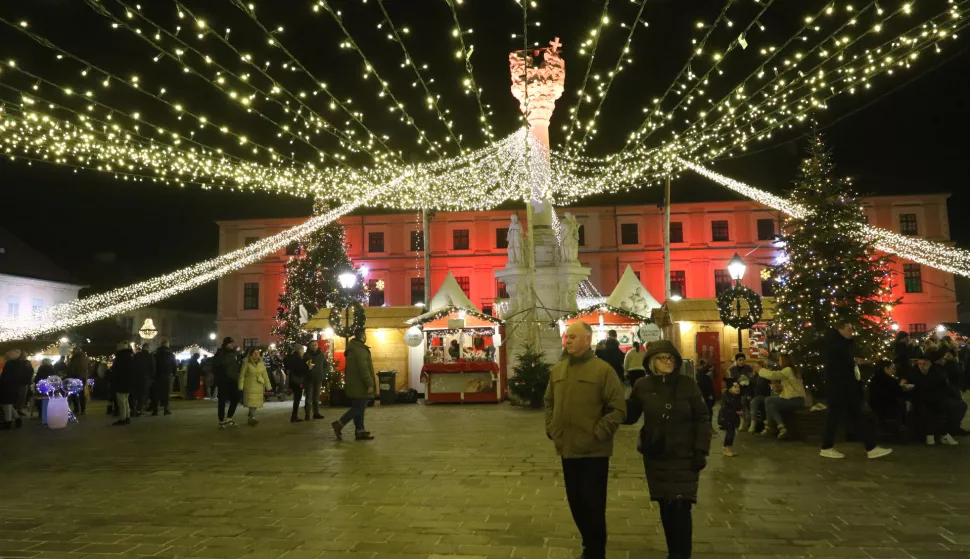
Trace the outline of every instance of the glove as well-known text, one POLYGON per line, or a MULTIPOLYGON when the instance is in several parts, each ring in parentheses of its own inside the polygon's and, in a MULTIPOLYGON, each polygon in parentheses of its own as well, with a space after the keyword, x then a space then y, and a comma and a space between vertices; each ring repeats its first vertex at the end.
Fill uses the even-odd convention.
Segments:
POLYGON ((706 467, 707 463, 707 455, 700 452, 695 451, 692 457, 691 462, 691 470, 696 473, 698 473, 706 467))

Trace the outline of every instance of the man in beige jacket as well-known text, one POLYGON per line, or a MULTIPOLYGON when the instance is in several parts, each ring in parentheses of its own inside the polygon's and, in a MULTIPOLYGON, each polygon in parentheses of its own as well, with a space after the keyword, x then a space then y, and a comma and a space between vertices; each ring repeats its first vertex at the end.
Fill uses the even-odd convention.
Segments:
POLYGON ((583 541, 583 559, 604 559, 607 537, 605 518, 609 459, 612 454, 614 434, 625 418, 626 408, 624 389, 612 367, 604 361, 595 357, 591 348, 592 328, 584 322, 575 322, 566 331, 566 357, 553 366, 545 396, 545 424, 547 436, 554 442, 557 453, 561 456, 565 488, 570 509, 583 541))

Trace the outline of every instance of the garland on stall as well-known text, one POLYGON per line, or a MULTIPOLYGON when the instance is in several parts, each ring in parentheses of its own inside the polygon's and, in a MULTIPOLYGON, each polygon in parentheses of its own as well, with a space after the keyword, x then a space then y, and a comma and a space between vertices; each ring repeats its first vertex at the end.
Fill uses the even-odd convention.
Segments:
POLYGON ((446 306, 438 309, 431 314, 426 314, 407 321, 408 324, 415 325, 419 325, 443 318, 455 312, 463 312, 467 315, 471 316, 497 324, 502 325, 504 321, 493 316, 479 312, 480 311, 454 306, 446 306))
POLYGON ((463 334, 467 336, 494 336, 495 332, 493 328, 472 328, 468 329, 454 329, 432 330, 425 331, 430 339, 443 338, 460 334, 463 334))
POLYGON ((626 310, 615 306, 605 304, 601 304, 582 309, 571 313, 566 314, 554 321, 550 321, 550 326, 557 327, 559 321, 571 320, 586 315, 590 315, 599 312, 607 312, 635 320, 641 323, 648 324, 653 323, 653 319, 626 310))
POLYGON ((722 292, 717 299, 721 322, 736 329, 749 329, 755 324, 761 321, 763 310, 761 297, 748 287, 738 284, 722 292), (748 314, 735 315, 735 303, 740 299, 748 303, 748 314))
POLYGON ((357 329, 364 328, 366 321, 365 310, 362 304, 355 299, 349 298, 340 301, 332 307, 328 318, 330 327, 338 337, 348 338, 352 337, 357 329), (348 325, 343 323, 343 314, 349 307, 352 311, 353 316, 352 323, 348 325))

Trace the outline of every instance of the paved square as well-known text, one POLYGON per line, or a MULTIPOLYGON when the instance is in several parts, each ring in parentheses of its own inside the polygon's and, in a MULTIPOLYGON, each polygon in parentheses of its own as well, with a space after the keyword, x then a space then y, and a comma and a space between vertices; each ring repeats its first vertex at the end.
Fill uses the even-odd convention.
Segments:
MULTIPOLYGON (((288 422, 289 402, 261 409, 259 426, 218 431, 214 402, 176 402, 172 416, 134 418, 131 427, 110 427, 101 402, 93 402, 81 423, 59 431, 43 430, 35 419, 19 431, 0 431, 0 557, 68 559, 153 558, 277 559, 470 558, 568 559, 579 555, 579 543, 564 497, 558 460, 542 431, 542 413, 503 405, 449 406, 405 405, 368 409, 367 424, 378 438, 370 442, 335 441, 328 425, 342 410, 325 410, 327 420, 293 425, 288 422)), ((769 441, 745 433, 736 445, 740 457, 724 459, 716 440, 710 464, 702 476, 700 500, 695 513, 695 558, 833 557, 837 558, 970 558, 970 438, 956 448, 903 446, 887 459, 867 461, 860 445, 838 445, 849 456, 841 461, 820 459, 815 445, 769 441)), ((619 434, 612 468, 608 517, 610 558, 666 557, 657 511, 649 499, 635 447, 635 428, 625 426, 619 434)))

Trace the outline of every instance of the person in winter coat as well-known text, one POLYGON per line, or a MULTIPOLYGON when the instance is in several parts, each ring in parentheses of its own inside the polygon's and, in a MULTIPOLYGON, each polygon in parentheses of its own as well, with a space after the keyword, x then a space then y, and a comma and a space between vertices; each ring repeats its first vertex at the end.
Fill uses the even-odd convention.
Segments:
POLYGON ((84 415, 86 412, 86 402, 87 380, 89 376, 89 361, 87 356, 79 346, 75 346, 72 351, 67 373, 68 378, 75 378, 81 380, 83 384, 82 390, 70 397, 74 410, 75 415, 84 415))
POLYGON ((893 450, 877 447, 874 430, 864 421, 862 413, 862 397, 861 374, 858 368, 865 360, 854 356, 854 323, 844 318, 837 322, 835 329, 830 330, 824 342, 823 354, 826 384, 828 392, 828 401, 827 418, 820 456, 828 458, 839 459, 844 458, 843 454, 834 449, 834 442, 836 431, 843 422, 848 421, 857 427, 856 432, 861 432, 868 458, 873 459, 888 455, 893 450))
POLYGON ((195 395, 200 386, 201 379, 205 374, 202 366, 199 361, 200 357, 200 353, 193 353, 187 365, 186 378, 187 400, 193 400, 197 399, 195 395))
POLYGON ((289 376, 289 385, 294 397, 292 412, 290 421, 294 423, 304 421, 299 418, 299 409, 300 403, 303 393, 303 386, 310 372, 306 360, 304 359, 305 349, 303 345, 296 345, 287 356, 285 362, 286 369, 289 376))
POLYGON ((58 361, 53 365, 53 374, 63 379, 67 377, 68 367, 65 355, 62 355, 58 361))
POLYGON ((806 392, 799 372, 795 367, 790 354, 784 354, 779 357, 779 364, 780 370, 760 369, 757 377, 767 382, 776 381, 781 383, 781 393, 767 397, 765 401, 765 408, 768 423, 765 428, 764 435, 769 436, 777 431, 777 438, 784 440, 789 436, 784 423, 785 414, 805 407, 806 392))
POLYGON ((642 454, 651 499, 659 504, 661 518, 668 547, 668 557, 672 559, 688 559, 692 554, 692 506, 697 500, 697 492, 700 472, 706 467, 712 436, 711 421, 699 387, 693 379, 679 373, 682 363, 682 358, 670 339, 648 343, 646 360, 651 374, 637 382, 628 401, 626 424, 635 424, 642 414, 644 420, 640 432, 638 448, 642 454))
POLYGON ((213 361, 212 357, 203 358, 201 365, 204 373, 205 391, 205 399, 210 400, 215 399, 215 393, 217 392, 217 388, 215 384, 215 377, 213 369, 213 361))
POLYGON ((371 440, 375 437, 365 429, 364 416, 369 400, 373 398, 375 391, 374 369, 370 349, 366 344, 366 330, 360 327, 354 334, 354 338, 349 341, 345 353, 346 364, 345 375, 345 388, 347 396, 351 399, 351 408, 339 419, 331 424, 337 440, 342 440, 342 428, 350 422, 354 421, 355 431, 355 440, 371 440))
POLYGON ((168 341, 163 341, 154 354, 155 367, 154 392, 152 411, 152 416, 157 416, 160 404, 164 410, 164 415, 171 415, 170 406, 170 397, 174 378, 177 373, 178 367, 177 359, 172 351, 170 350, 168 341))
POLYGON ((319 411, 319 403, 323 382, 329 369, 329 365, 326 356, 315 341, 311 346, 309 354, 309 359, 310 363, 309 372, 304 382, 306 387, 306 400, 304 410, 304 420, 310 420, 311 399, 312 401, 313 419, 324 419, 324 417, 319 411))
POLYGON ((23 352, 17 349, 8 351, 5 355, 5 362, 0 373, 0 406, 3 412, 3 421, 0 425, 0 429, 10 429, 14 426, 19 429, 22 425, 22 418, 17 409, 20 387, 23 382, 25 367, 30 367, 23 358, 23 352))
POLYGON ((944 367, 945 359, 945 350, 937 350, 935 353, 921 355, 918 362, 919 375, 915 383, 913 404, 917 419, 918 430, 926 436, 926 445, 934 445, 938 441, 945 445, 954 446, 958 444, 953 435, 962 434, 961 423, 967 411, 967 405, 960 396, 959 390, 949 385, 944 367))
POLYGON ((254 428, 258 422, 256 418, 256 410, 263 407, 264 399, 264 392, 272 388, 265 365, 263 361, 261 351, 257 348, 250 348, 244 360, 239 374, 238 387, 242 392, 244 406, 249 409, 248 424, 254 428))
POLYGON ((896 366, 893 361, 883 360, 876 364, 875 372, 869 381, 868 390, 868 400, 869 406, 880 424, 894 433, 897 439, 901 439, 901 427, 905 424, 906 408, 906 397, 915 387, 903 379, 898 378, 896 374, 896 366))
MULTIPOLYGON (((50 378, 51 376, 55 376, 53 365, 51 360, 47 358, 43 358, 32 380, 27 382, 32 386, 36 386, 37 382, 41 380, 50 378)), ((35 399, 33 404, 39 417, 42 413, 42 399, 35 399)))
MULTIPOLYGON (((728 389, 735 383, 741 384, 741 391, 742 405, 748 410, 755 394, 756 379, 753 368, 746 361, 746 356, 742 353, 735 354, 735 365, 729 368, 728 373, 728 378, 725 379, 725 388, 728 389)), ((742 420, 741 431, 748 431, 754 419, 749 415, 745 415, 742 420)))
POLYGON ((595 355, 605 361, 612 367, 618 376, 622 384, 625 380, 624 371, 624 365, 625 355, 620 346, 616 330, 608 330, 608 336, 605 342, 604 349, 595 355))
POLYGON ((634 341, 632 349, 625 354, 623 366, 627 378, 632 386, 641 378, 647 375, 643 364, 645 353, 638 341, 634 341))
POLYGON ((713 420, 713 409, 716 401, 714 381, 714 366, 702 359, 698 363, 698 367, 696 375, 696 381, 700 389, 706 405, 713 420))
POLYGON ((239 401, 238 383, 240 370, 240 365, 236 356, 235 341, 230 337, 224 337, 222 345, 213 357, 213 371, 218 392, 218 410, 219 428, 239 427, 232 419, 239 401), (225 409, 228 402, 228 415, 225 409))
POLYGON ((958 390, 964 385, 963 372, 960 364, 957 358, 957 350, 955 344, 951 344, 945 351, 944 361, 943 366, 947 379, 951 386, 958 390))
POLYGON ((626 414, 623 383, 610 364, 596 357, 591 349, 592 328, 584 322, 578 321, 569 326, 565 334, 567 357, 552 366, 544 398, 546 435, 554 444, 557 453, 561 458, 563 477, 568 504, 577 527, 582 537, 583 557, 591 559, 604 559, 606 551, 607 531, 605 518, 610 457, 613 452, 613 439, 626 414))
POLYGON ((731 387, 724 395, 721 408, 718 415, 718 424, 721 429, 725 431, 725 437, 723 443, 723 454, 727 457, 732 457, 736 456, 732 449, 736 433, 741 424, 741 417, 744 413, 744 409, 741 402, 740 389, 740 385, 735 382, 731 387))
POLYGON ((912 372, 910 362, 913 355, 913 349, 910 344, 910 338, 909 333, 901 330, 896 332, 894 347, 894 351, 893 362, 895 366, 896 372, 901 378, 908 378, 912 372))
POLYGON ((131 394, 131 406, 136 417, 141 416, 144 411, 148 411, 149 397, 150 391, 154 384, 154 380, 156 375, 156 363, 150 349, 150 344, 143 343, 138 353, 134 355, 134 373, 132 381, 131 394))
POLYGON ((133 350, 129 342, 125 341, 118 345, 118 349, 115 355, 115 359, 111 367, 110 376, 113 388, 116 394, 117 408, 119 412, 119 419, 112 424, 118 426, 130 424, 131 412, 129 405, 129 394, 134 385, 134 378, 136 374, 133 350))

